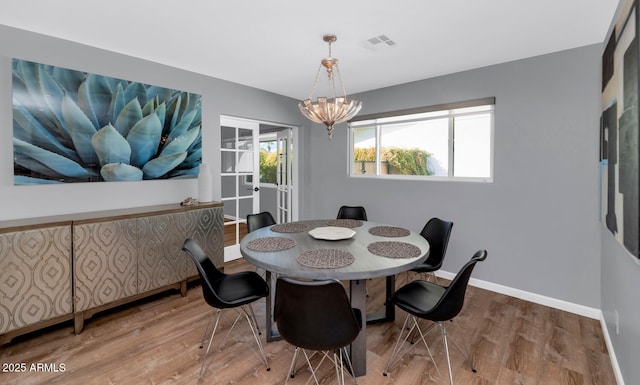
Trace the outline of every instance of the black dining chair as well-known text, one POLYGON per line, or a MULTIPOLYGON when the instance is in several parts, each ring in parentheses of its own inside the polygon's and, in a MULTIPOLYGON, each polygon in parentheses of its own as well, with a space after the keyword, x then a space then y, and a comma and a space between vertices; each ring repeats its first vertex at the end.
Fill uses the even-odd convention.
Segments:
MULTIPOLYGON (((470 357, 448 336, 445 324, 456 317, 462 310, 469 279, 476 263, 485 260, 487 256, 487 250, 478 250, 456 275, 448 286, 442 286, 435 283, 423 280, 412 281, 396 291, 389 300, 397 306, 408 313, 386 367, 383 374, 387 376, 390 368, 406 353, 416 344, 410 344, 410 347, 403 352, 403 347, 408 338, 415 330, 424 344, 438 374, 442 377, 441 373, 436 364, 425 337, 437 324, 440 328, 447 361, 450 385, 454 385, 448 345, 449 341, 468 361, 470 357), (434 321, 431 325, 423 331, 418 324, 419 319, 434 321)), ((475 373, 475 369, 471 361, 472 369, 475 373)))
POLYGON ((295 376, 297 360, 301 349, 313 377, 318 385, 317 371, 326 358, 333 362, 339 384, 344 384, 344 361, 349 367, 349 373, 353 373, 352 367, 346 347, 351 344, 360 332, 362 325, 362 315, 360 311, 351 307, 347 294, 342 284, 336 280, 310 281, 301 281, 286 277, 281 277, 277 279, 274 315, 280 334, 284 340, 296 347, 285 384, 295 376), (311 364, 310 357, 305 350, 311 350, 322 353, 322 357, 315 369, 311 364), (328 351, 334 352, 331 358, 328 351))
POLYGON ((447 221, 434 217, 428 221, 420 233, 429 243, 429 256, 424 262, 411 269, 410 271, 418 274, 427 273, 427 277, 432 276, 437 284, 437 276, 433 273, 441 268, 445 257, 449 240, 453 225, 453 222, 447 221))
POLYGON ((351 219, 358 220, 367 221, 367 216, 365 208, 362 206, 340 206, 337 216, 337 219, 351 219))
MULTIPOLYGON (((259 336, 260 332, 251 303, 268 295, 269 291, 267 284, 257 273, 248 271, 231 274, 226 274, 217 269, 213 263, 201 247, 195 240, 189 238, 184 241, 182 249, 190 256, 197 268, 200 277, 204 299, 208 305, 215 309, 212 316, 211 329, 208 343, 198 378, 198 384, 201 380, 206 366, 206 360, 222 314, 223 309, 233 309, 238 313, 227 336, 242 317, 246 319, 259 349, 259 356, 269 372, 270 368, 259 336)), ((200 349, 209 334, 209 325, 207 325, 200 349)), ((221 341, 219 348, 221 350, 225 341, 221 341)))
POLYGON ((263 227, 270 226, 276 224, 276 223, 272 215, 267 211, 255 214, 248 214, 246 219, 247 227, 247 231, 251 232, 263 227))
MULTIPOLYGON (((276 222, 270 212, 266 211, 255 214, 248 214, 246 219, 247 229, 248 233, 249 233, 258 229, 276 224, 276 222)), ((262 278, 266 277, 266 271, 263 269, 256 269, 256 271, 262 278)))

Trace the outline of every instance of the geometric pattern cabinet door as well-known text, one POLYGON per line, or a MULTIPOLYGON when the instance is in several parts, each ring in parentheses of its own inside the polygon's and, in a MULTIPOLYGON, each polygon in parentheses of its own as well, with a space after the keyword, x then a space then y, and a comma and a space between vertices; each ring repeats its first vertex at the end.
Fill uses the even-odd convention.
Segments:
POLYGON ((71 278, 71 231, 69 226, 44 227, 31 230, 4 233, 0 234, 0 334, 39 322, 73 313, 71 278))
POLYGON ((181 248, 185 238, 185 213, 170 214, 156 215, 138 218, 138 223, 140 230, 138 257, 138 293, 144 292, 185 280, 186 260, 181 248))
MULTIPOLYGON (((222 267, 224 260, 223 219, 223 207, 215 207, 196 210, 186 212, 186 238, 193 238, 198 242, 217 267, 222 267)), ((187 255, 183 253, 184 258, 187 262, 187 270, 185 274, 186 278, 198 275, 195 265, 187 255)))
POLYGON ((48 217, 0 221, 0 345, 19 335, 73 318, 76 333, 80 333, 85 320, 100 311, 170 288, 178 288, 185 294, 188 279, 198 275, 193 264, 181 249, 185 239, 191 237, 200 243, 217 267, 223 267, 223 206, 219 201, 186 207, 170 204, 48 217))
POLYGON ((82 311, 103 305, 138 293, 136 264, 138 231, 137 222, 136 218, 74 225, 74 263, 75 271, 74 275, 76 312, 82 311))

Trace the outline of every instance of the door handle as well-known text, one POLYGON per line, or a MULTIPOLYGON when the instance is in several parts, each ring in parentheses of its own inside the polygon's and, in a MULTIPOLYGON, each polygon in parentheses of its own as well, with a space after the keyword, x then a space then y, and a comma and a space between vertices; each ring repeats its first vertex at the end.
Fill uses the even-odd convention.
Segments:
MULTIPOLYGON (((259 187, 255 187, 254 189, 253 187, 253 191, 257 192, 258 191, 261 189, 259 187)), ((247 189, 250 190, 252 189, 247 189)))

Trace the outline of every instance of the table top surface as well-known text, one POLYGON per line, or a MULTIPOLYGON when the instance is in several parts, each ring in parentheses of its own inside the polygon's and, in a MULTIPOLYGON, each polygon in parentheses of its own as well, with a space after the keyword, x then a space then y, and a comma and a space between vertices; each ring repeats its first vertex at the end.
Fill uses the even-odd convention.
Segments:
POLYGON ((309 279, 328 279, 351 280, 365 279, 392 275, 408 270, 422 262, 427 258, 429 251, 429 244, 422 236, 414 232, 405 230, 408 234, 404 236, 379 236, 371 234, 369 230, 375 227, 395 227, 391 230, 404 230, 387 224, 365 221, 361 221, 362 226, 350 228, 356 232, 351 238, 336 240, 327 240, 317 239, 310 235, 308 231, 318 228, 327 226, 335 220, 328 219, 320 220, 303 221, 291 223, 305 229, 297 232, 277 232, 272 230, 272 226, 266 227, 253 231, 243 238, 240 245, 241 253, 248 262, 275 273, 309 279), (297 257, 308 250, 333 249, 340 253, 347 252, 353 256, 353 263, 346 266, 335 268, 317 268, 305 266, 298 262, 297 257), (378 242, 396 242, 412 245, 419 249, 418 255, 414 257, 402 258, 393 258, 377 255, 369 251, 368 246, 378 242), (248 243, 257 239, 271 238, 273 237, 291 239, 295 242, 295 246, 279 251, 257 251, 248 247, 248 243))

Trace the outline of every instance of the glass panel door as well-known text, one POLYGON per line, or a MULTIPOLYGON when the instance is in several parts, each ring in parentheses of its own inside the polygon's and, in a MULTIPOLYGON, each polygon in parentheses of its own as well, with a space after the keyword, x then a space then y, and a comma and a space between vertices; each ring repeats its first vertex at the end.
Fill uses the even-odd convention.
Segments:
POLYGON ((292 162, 291 151, 293 147, 292 140, 292 129, 287 129, 277 133, 277 160, 276 164, 277 186, 277 223, 283 223, 292 221, 292 189, 293 185, 292 178, 292 162))
POLYGON ((259 126, 257 122, 235 118, 221 117, 221 136, 220 140, 221 158, 221 199, 224 204, 224 231, 225 261, 241 258, 239 245, 240 241, 247 231, 246 226, 246 216, 259 211, 259 161, 258 152, 259 126))

